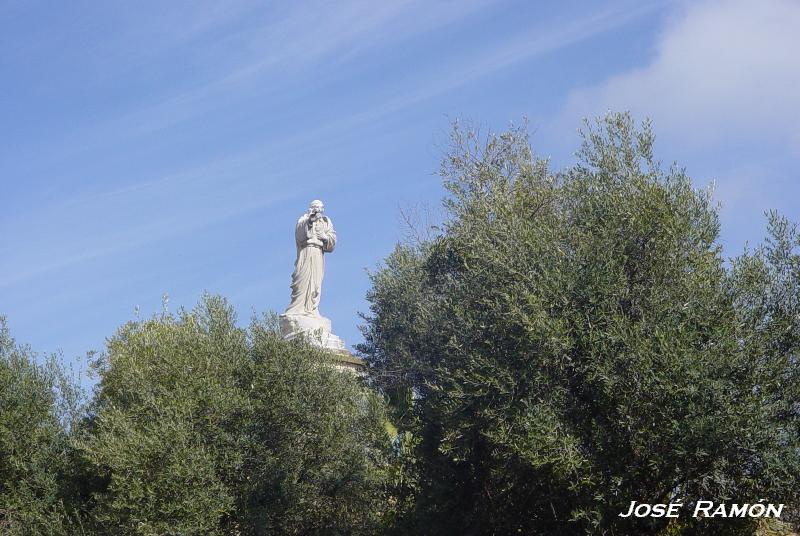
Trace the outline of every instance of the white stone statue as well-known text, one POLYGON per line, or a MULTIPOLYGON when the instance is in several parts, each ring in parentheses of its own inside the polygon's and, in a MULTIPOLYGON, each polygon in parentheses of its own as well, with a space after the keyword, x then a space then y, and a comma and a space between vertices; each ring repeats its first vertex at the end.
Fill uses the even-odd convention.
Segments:
POLYGON ((324 347, 334 350, 346 350, 343 341, 331 332, 331 321, 320 314, 319 307, 321 292, 321 285, 324 273, 324 254, 335 250, 336 236, 331 220, 323 214, 324 206, 320 200, 313 200, 310 205, 308 211, 298 219, 295 229, 295 238, 297 253, 291 286, 291 301, 284 314, 280 315, 280 323, 283 336, 288 339, 303 333, 309 336, 310 340, 324 347))

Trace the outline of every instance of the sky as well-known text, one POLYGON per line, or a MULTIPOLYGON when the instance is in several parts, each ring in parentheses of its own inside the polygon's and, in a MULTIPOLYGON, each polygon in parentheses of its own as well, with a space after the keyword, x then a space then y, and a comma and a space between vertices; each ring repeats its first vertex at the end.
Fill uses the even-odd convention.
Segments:
POLYGON ((183 0, 133 2, 0 0, 0 308, 14 337, 41 353, 58 352, 83 375, 88 351, 102 351, 106 340, 127 320, 149 317, 162 309, 192 308, 204 291, 228 297, 244 325, 255 312, 285 310, 295 254, 293 225, 312 199, 322 199, 339 235, 336 250, 328 256, 320 309, 349 347, 361 341, 359 312, 367 312, 368 275, 407 233, 401 214, 437 210, 443 191, 436 173, 453 119, 469 120, 494 133, 528 119, 533 149, 556 169, 573 163, 582 119, 622 110, 653 121, 658 158, 684 166, 698 188, 714 184, 721 213, 723 249, 730 257, 763 238, 766 210, 775 209, 800 222, 800 36, 800 3, 794 0, 664 1, 385 1, 291 2, 183 0))

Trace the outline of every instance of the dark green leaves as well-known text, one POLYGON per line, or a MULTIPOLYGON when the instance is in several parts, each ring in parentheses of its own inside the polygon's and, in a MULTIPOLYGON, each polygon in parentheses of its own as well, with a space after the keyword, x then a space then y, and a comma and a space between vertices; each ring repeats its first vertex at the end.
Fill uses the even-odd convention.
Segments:
MULTIPOLYGON (((772 217, 770 245, 725 267, 718 242, 719 220, 709 192, 694 190, 690 178, 679 167, 664 169, 653 158, 653 135, 647 122, 638 129, 627 114, 611 114, 586 127, 577 165, 556 173, 532 154, 523 128, 481 140, 475 132, 455 125, 452 149, 442 165, 448 215, 439 233, 427 243, 399 247, 373 279, 363 350, 372 360, 374 381, 394 400, 407 400, 401 393, 413 393, 412 405, 405 404, 398 423, 414 433, 418 488, 416 509, 407 516, 413 526, 470 533, 647 533, 665 529, 665 520, 618 518, 617 513, 632 500, 648 502, 769 498, 778 502, 797 502, 798 464, 798 287, 797 233, 788 222, 772 217)), ((695 521, 688 519, 673 530, 689 530, 695 521)))

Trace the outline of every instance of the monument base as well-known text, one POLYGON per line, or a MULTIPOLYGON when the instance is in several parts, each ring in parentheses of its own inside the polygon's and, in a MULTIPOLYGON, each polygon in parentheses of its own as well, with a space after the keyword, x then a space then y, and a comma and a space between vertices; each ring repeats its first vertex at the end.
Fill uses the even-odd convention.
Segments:
POLYGON ((337 369, 362 376, 366 374, 366 362, 362 359, 353 355, 349 351, 346 350, 332 353, 333 364, 337 369))
POLYGON ((342 339, 332 333, 331 320, 322 316, 317 316, 290 314, 284 314, 279 316, 281 333, 284 339, 290 340, 293 338, 302 334, 306 336, 312 344, 337 352, 345 352, 349 354, 342 339))
POLYGON ((311 343, 330 351, 334 368, 359 375, 365 374, 366 362, 362 359, 351 354, 346 348, 343 340, 331 332, 331 323, 330 319, 320 316, 288 314, 279 315, 281 333, 286 341, 301 335, 306 336, 311 343))

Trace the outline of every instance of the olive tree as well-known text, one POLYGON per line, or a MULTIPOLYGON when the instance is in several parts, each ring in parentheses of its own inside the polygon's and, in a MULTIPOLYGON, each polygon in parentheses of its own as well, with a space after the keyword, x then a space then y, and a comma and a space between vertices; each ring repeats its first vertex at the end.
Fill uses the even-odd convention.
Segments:
POLYGON ((28 346, 18 345, 11 336, 4 317, 0 316, 0 533, 10 535, 40 534, 45 535, 71 534, 75 532, 71 484, 69 480, 70 464, 69 432, 74 418, 79 410, 80 392, 53 356, 42 361, 28 346))
POLYGON ((400 244, 373 275, 362 352, 371 362, 372 380, 392 401, 396 421, 414 451, 404 492, 416 498, 402 525, 428 533, 523 534, 701 532, 753 531, 750 520, 708 520, 618 517, 632 501, 655 503, 681 501, 688 507, 698 499, 738 502, 769 500, 797 505, 800 446, 798 439, 798 280, 797 235, 785 220, 773 219, 773 243, 727 264, 720 247, 718 210, 709 190, 696 190, 682 167, 664 167, 653 157, 653 136, 649 122, 637 127, 627 114, 610 114, 585 127, 576 165, 552 172, 547 161, 533 156, 524 127, 481 139, 475 131, 456 125, 441 171, 446 190, 444 223, 429 241, 400 244))
POLYGON ((95 481, 89 518, 94 531, 101 534, 346 534, 371 533, 381 524, 380 499, 389 443, 384 427, 383 402, 357 378, 333 368, 328 354, 301 341, 282 341, 269 317, 254 319, 248 327, 237 327, 232 308, 221 298, 205 297, 195 309, 126 324, 109 341, 107 350, 96 363, 100 379, 91 413, 78 442, 84 461, 95 481))

